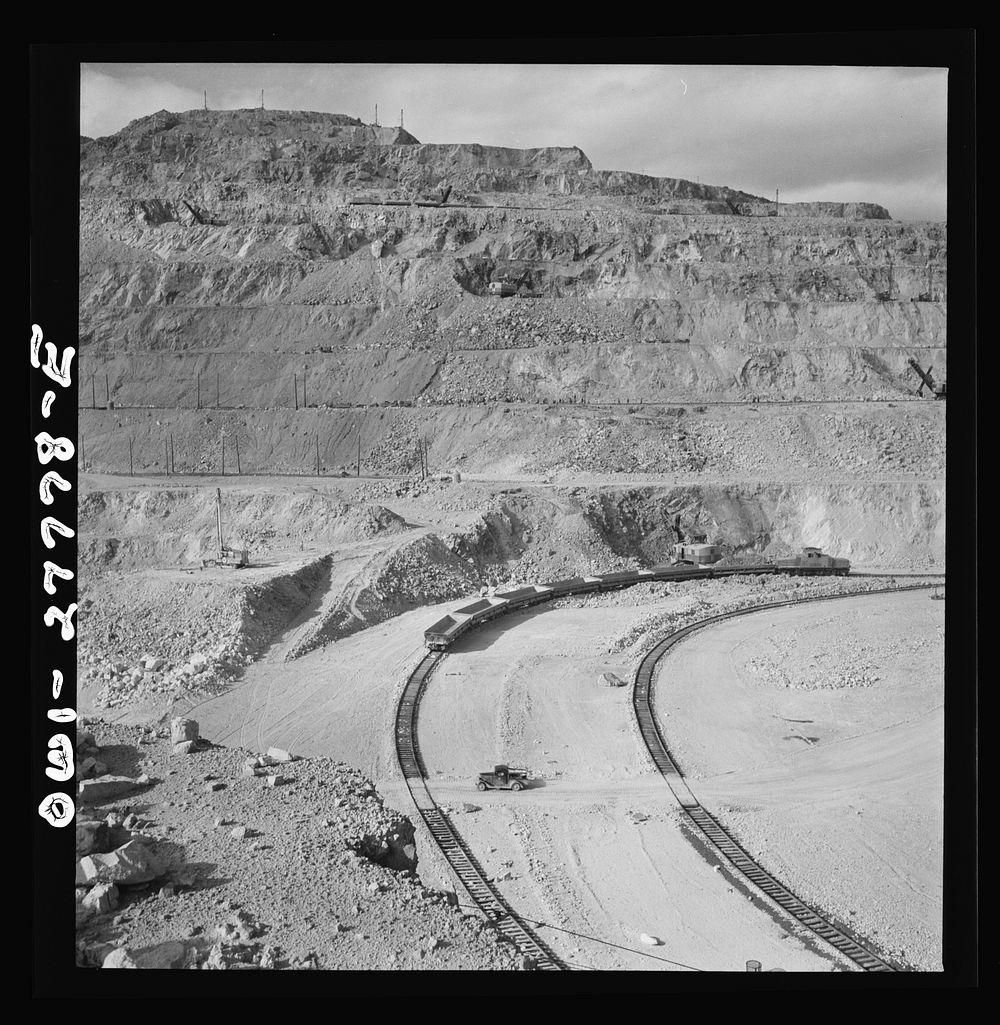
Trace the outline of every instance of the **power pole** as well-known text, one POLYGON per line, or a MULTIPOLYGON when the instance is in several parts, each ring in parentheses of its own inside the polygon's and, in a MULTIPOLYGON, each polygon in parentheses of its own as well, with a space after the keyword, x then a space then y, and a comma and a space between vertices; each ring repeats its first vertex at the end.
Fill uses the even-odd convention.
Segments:
POLYGON ((217 393, 216 408, 219 408, 220 402, 220 380, 221 374, 217 371, 217 393))
POLYGON ((307 367, 304 371, 303 396, 303 408, 308 408, 306 387, 307 389, 307 367))
POLYGON ((299 406, 298 402, 297 385, 297 374, 293 374, 293 383, 294 393, 295 409, 298 410, 299 406))
POLYGON ((130 476, 134 476, 133 451, 133 441, 131 436, 128 441, 129 449, 129 454, 130 476))
POLYGON ((106 407, 110 407, 109 375, 106 371, 105 375, 106 389, 106 407))
POLYGON ((316 475, 319 476, 320 474, 320 464, 319 443, 319 439, 318 434, 315 439, 316 453, 316 475))
POLYGON ((200 372, 198 372, 197 377, 197 403, 196 408, 200 410, 200 372))
POLYGON ((775 214, 778 215, 779 193, 779 191, 776 187, 775 204, 775 214))
POLYGON ((170 454, 171 474, 175 473, 174 445, 173 437, 170 433, 170 454))
POLYGON ((92 408, 96 410, 96 389, 95 382, 96 372, 94 372, 91 377, 92 385, 92 408))
POLYGON ((221 436, 221 460, 222 464, 221 471, 221 475, 225 476, 225 437, 224 432, 221 436))
POLYGON ((241 475, 241 470, 239 450, 238 443, 238 436, 235 436, 234 438, 236 458, 237 464, 237 475, 241 475))
POLYGON ((262 88, 261 93, 261 105, 260 109, 263 110, 264 108, 264 91, 262 88))
POLYGON ((170 474, 169 446, 168 440, 165 437, 164 441, 165 449, 165 467, 166 475, 170 474))
POLYGON ((376 102, 375 107, 375 114, 374 123, 375 127, 378 127, 378 106, 376 102))
POLYGON ((401 107, 400 114, 400 127, 402 130, 403 126, 403 110, 401 107))
POLYGON ((361 429, 359 425, 357 443, 357 454, 356 475, 359 479, 360 475, 361 447, 361 429))
POLYGON ((205 90, 204 93, 204 108, 207 112, 208 109, 207 100, 207 90, 205 90))

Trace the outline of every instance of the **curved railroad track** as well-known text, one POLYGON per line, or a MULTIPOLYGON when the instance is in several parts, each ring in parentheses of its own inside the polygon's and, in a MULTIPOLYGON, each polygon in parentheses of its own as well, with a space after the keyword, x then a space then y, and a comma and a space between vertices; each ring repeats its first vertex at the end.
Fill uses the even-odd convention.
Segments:
POLYGON ((482 868, 446 814, 435 802, 426 784, 426 774, 417 739, 417 722, 420 698, 427 680, 444 656, 445 652, 428 652, 411 673, 397 707, 395 726, 395 742, 398 761, 413 801, 432 836, 472 900, 503 935, 512 941, 520 952, 530 957, 536 969, 553 971, 570 970, 511 908, 491 884, 482 868))
MULTIPOLYGON (((759 865, 698 801, 689 790, 660 733, 652 708, 652 679, 656 664, 671 647, 693 632, 737 616, 765 610, 819 601, 930 588, 934 584, 922 584, 841 594, 815 596, 754 606, 707 618, 675 632, 655 645, 642 659, 633 685, 633 705, 641 734, 651 756, 688 819, 724 858, 779 906, 866 971, 892 972, 898 969, 866 948, 854 937, 813 910, 759 865)), ((570 970, 512 909, 492 885, 474 855, 444 811, 436 803, 426 784, 427 775, 417 740, 418 707, 426 683, 447 652, 429 650, 409 676, 397 706, 395 721, 395 744, 398 763, 412 799, 429 831, 476 907, 542 971, 570 970)))
POLYGON ((709 617, 675 632, 660 641, 647 652, 636 671, 632 699, 637 723, 647 749, 689 822, 727 862, 781 908, 864 970, 874 972, 891 972, 899 969, 868 949, 844 927, 833 923, 810 907, 753 859, 726 828, 719 823, 698 801, 688 787, 664 740, 653 710, 653 679, 657 663, 679 642, 696 631, 750 613, 812 602, 921 589, 935 585, 924 584, 835 595, 818 596, 766 604, 709 617))

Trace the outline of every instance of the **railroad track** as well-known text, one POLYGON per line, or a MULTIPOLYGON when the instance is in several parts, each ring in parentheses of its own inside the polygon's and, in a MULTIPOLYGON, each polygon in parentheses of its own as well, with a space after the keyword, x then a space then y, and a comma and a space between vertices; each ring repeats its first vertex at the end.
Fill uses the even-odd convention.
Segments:
POLYGON ((851 594, 820 596, 766 604, 710 617, 675 632, 654 645, 642 660, 636 673, 632 696, 636 720, 647 749, 689 822, 734 868, 781 908, 864 970, 872 972, 892 972, 898 969, 869 950, 844 928, 831 922, 806 904, 784 885, 759 865, 736 840, 698 801, 689 788, 680 769, 672 758, 653 711, 653 678, 657 665, 670 649, 692 633, 741 615, 815 601, 923 589, 934 585, 925 584, 874 590, 851 594))
POLYGON ((432 836, 471 899, 501 934, 511 940, 520 952, 530 957, 537 969, 549 972, 569 969, 510 907, 492 885, 468 846, 443 810, 436 804, 426 784, 426 774, 417 739, 417 722, 420 700, 425 684, 438 664, 445 656, 445 652, 428 652, 411 674, 396 709, 395 740, 398 763, 413 801, 432 836))

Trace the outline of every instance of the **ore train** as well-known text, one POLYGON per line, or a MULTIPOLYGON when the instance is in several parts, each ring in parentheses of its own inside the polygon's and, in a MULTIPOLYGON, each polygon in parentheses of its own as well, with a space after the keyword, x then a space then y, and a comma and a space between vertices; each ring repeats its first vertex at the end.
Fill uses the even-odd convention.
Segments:
POLYGON ((845 576, 850 572, 850 561, 823 554, 819 548, 807 547, 799 555, 761 563, 719 566, 720 552, 718 546, 705 544, 679 544, 675 546, 674 562, 644 569, 580 576, 544 584, 535 584, 482 597, 453 611, 427 629, 424 634, 426 646, 432 650, 445 650, 459 637, 467 631, 506 613, 570 595, 619 589, 644 581, 672 581, 711 578, 750 574, 829 575, 845 576))

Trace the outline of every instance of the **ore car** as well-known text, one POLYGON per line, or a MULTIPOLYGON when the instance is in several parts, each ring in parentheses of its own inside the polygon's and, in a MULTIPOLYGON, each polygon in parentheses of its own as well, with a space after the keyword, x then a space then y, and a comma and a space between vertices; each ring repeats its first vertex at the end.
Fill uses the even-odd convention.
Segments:
POLYGON ((446 650, 454 640, 468 629, 471 621, 468 617, 460 617, 452 614, 447 615, 427 629, 424 634, 426 646, 432 650, 446 650))

